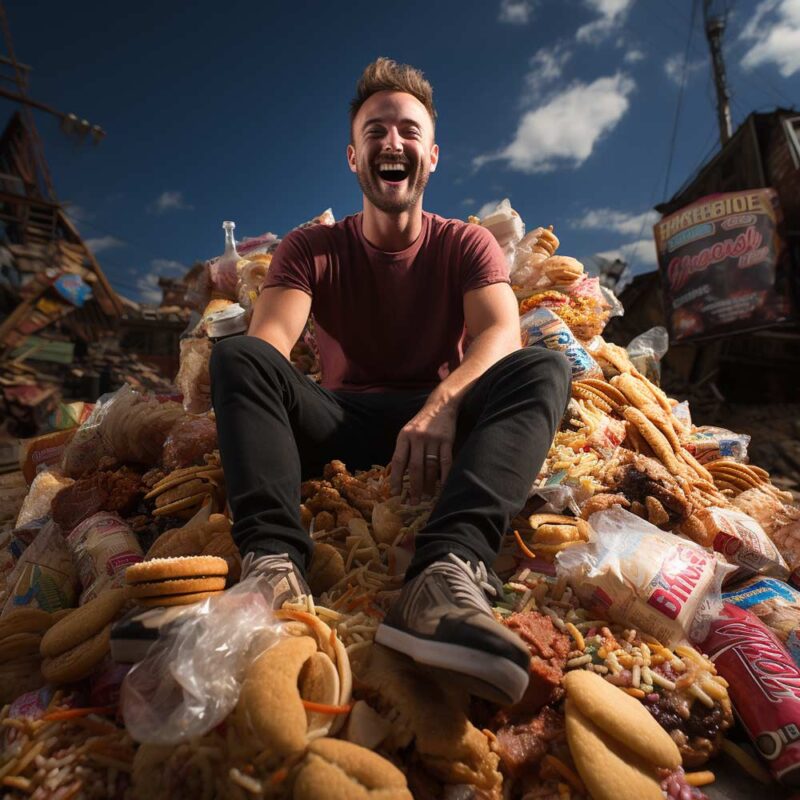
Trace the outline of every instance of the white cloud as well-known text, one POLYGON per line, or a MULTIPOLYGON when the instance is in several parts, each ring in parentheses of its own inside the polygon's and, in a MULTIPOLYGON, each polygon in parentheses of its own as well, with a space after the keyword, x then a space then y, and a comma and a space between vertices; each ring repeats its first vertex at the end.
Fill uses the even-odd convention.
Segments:
POLYGON ((571 52, 567 50, 563 42, 559 42, 551 47, 538 50, 530 59, 531 70, 525 75, 526 91, 525 101, 537 100, 546 87, 561 78, 565 66, 572 56, 571 52))
POLYGON ((86 239, 84 243, 92 253, 96 255, 102 251, 125 246, 125 242, 111 235, 100 237, 86 239))
POLYGON ((188 210, 194 208, 186 202, 181 191, 165 191, 149 206, 149 210, 159 214, 171 211, 188 210))
POLYGON ((606 230, 628 235, 641 236, 644 230, 651 228, 653 224, 660 219, 660 214, 653 210, 638 214, 618 211, 606 208, 601 208, 587 211, 581 218, 571 220, 572 227, 578 229, 606 230))
POLYGON ((517 25, 525 25, 530 21, 534 3, 530 0, 501 0, 498 19, 500 22, 517 25))
MULTIPOLYGON (((684 65, 684 55, 681 53, 675 53, 667 58, 664 64, 664 70, 667 77, 670 81, 679 86, 682 81, 684 65)), ((703 58, 695 61, 688 61, 686 65, 686 70, 687 80, 690 75, 706 67, 706 62, 703 58)))
POLYGON ((743 69, 750 70, 761 65, 774 63, 783 77, 789 77, 800 69, 800 0, 762 0, 740 35, 740 38, 751 43, 750 48, 743 57, 741 62, 743 69))
POLYGON ((476 202, 475 198, 469 197, 462 199, 461 205, 468 207, 473 207, 476 202))
POLYGON ((643 272, 657 266, 657 256, 654 239, 651 237, 620 245, 618 248, 602 252, 596 253, 596 257, 612 260, 619 259, 625 261, 631 268, 634 273, 643 272))
POLYGON ((188 269, 179 261, 167 259, 152 259, 150 266, 150 271, 136 279, 136 285, 142 302, 157 305, 161 303, 163 293, 158 284, 159 277, 182 277, 188 269))
POLYGON ((498 152, 477 157, 472 161, 477 169, 490 161, 503 160, 514 170, 528 174, 551 171, 564 166, 578 167, 588 159, 600 138, 614 129, 629 107, 628 97, 635 88, 635 82, 627 76, 618 74, 610 77, 600 78, 590 84, 576 83, 562 91, 540 107, 523 114, 512 142, 498 152))
POLYGON ((629 64, 633 64, 645 59, 645 54, 640 50, 635 48, 628 51, 625 55, 623 59, 624 63, 629 64))
POLYGON ((597 44, 605 39, 623 24, 632 5, 634 0, 584 0, 584 5, 599 15, 597 19, 580 27, 576 33, 576 39, 580 42, 597 44))

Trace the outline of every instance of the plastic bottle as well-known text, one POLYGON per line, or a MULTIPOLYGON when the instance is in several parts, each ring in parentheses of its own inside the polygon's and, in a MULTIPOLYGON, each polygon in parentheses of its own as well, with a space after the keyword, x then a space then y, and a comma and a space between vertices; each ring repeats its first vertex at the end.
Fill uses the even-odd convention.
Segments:
POLYGON ((238 278, 237 269, 237 264, 240 258, 236 248, 234 236, 235 223, 231 221, 225 221, 221 224, 225 232, 225 248, 223 254, 217 259, 211 263, 210 267, 212 290, 218 297, 225 297, 229 299, 236 299, 236 290, 238 278))

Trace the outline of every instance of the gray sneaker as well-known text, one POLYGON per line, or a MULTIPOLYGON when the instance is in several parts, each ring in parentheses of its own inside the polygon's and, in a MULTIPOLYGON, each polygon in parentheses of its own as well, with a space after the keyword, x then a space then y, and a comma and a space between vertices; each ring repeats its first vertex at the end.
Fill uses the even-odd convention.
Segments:
POLYGON ((255 556, 253 552, 246 554, 243 560, 241 580, 257 575, 265 578, 271 593, 271 600, 273 609, 280 609, 286 601, 294 601, 311 594, 311 590, 292 560, 285 554, 255 556))
POLYGON ((471 693, 504 705, 519 702, 528 686, 530 653, 521 639, 494 619, 487 596, 502 596, 502 586, 497 577, 480 562, 476 568, 451 553, 447 559, 434 562, 407 584, 377 630, 374 641, 409 656, 419 663, 452 671, 461 675, 471 693))

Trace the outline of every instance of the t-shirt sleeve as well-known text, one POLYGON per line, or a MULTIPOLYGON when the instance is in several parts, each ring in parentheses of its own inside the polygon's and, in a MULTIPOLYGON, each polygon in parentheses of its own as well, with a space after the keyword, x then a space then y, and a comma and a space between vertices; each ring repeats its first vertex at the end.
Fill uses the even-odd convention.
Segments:
POLYGON ((302 230, 296 230, 289 233, 280 243, 273 255, 270 266, 261 288, 281 287, 298 289, 313 297, 316 278, 315 259, 308 238, 302 230))
POLYGON ((464 229, 462 241, 462 263, 461 268, 463 293, 492 284, 502 282, 510 284, 509 269, 505 256, 496 239, 487 229, 475 224, 468 224, 464 229))

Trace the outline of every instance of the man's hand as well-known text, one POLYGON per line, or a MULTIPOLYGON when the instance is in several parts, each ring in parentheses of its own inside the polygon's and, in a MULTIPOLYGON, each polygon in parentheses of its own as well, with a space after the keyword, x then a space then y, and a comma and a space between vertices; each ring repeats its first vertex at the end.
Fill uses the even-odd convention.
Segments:
POLYGON ((391 490, 394 495, 401 494, 404 474, 408 470, 410 482, 409 503, 416 506, 422 497, 434 495, 437 479, 444 483, 452 463, 452 450, 456 432, 457 409, 453 406, 431 400, 400 430, 391 464, 391 490))

